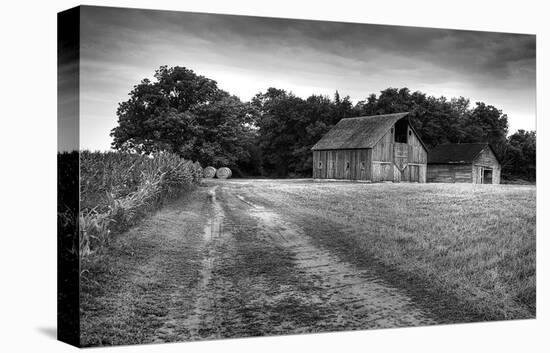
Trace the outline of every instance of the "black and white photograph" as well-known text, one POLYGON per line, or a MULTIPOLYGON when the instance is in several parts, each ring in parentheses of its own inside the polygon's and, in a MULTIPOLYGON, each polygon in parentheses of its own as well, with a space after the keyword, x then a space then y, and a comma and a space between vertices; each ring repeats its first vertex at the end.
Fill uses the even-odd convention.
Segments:
POLYGON ((544 2, 529 0, 518 2, 409 0, 376 1, 134 0, 44 1, 5 2, 0 10, 2 33, 2 212, 0 350, 7 352, 71 352, 80 348, 92 351, 237 353, 268 352, 403 352, 407 353, 546 352, 550 322, 548 183, 543 179, 550 171, 544 159, 550 144, 547 128, 550 49, 550 27, 544 2))
POLYGON ((80 347, 142 344, 426 326, 536 318, 536 38, 534 34, 436 28, 91 6, 81 6, 58 13, 58 284, 59 339, 80 347))

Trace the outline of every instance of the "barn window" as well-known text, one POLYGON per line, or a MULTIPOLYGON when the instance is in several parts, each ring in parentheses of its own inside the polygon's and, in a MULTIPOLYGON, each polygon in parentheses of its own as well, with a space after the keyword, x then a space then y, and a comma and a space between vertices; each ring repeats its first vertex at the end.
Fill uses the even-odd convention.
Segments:
POLYGON ((350 166, 349 161, 346 161, 345 169, 348 170, 349 170, 350 166))
POLYGON ((360 168, 361 170, 365 170, 365 162, 361 162, 360 164, 360 168))
POLYGON ((322 169, 322 163, 320 160, 318 164, 318 169, 322 169))
POLYGON ((408 123, 406 119, 400 119, 395 125, 395 137, 394 141, 397 143, 407 143, 407 137, 408 123))
POLYGON ((412 132, 410 129, 408 133, 410 137, 411 135, 412 137, 412 132))

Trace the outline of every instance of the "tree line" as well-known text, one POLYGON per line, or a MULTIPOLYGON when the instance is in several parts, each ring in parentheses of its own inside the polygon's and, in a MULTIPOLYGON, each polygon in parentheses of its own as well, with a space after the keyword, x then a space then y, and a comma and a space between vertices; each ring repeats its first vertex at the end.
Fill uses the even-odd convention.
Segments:
POLYGON ((354 104, 348 96, 342 97, 337 90, 333 97, 312 95, 304 99, 284 89, 270 88, 255 95, 248 103, 218 87, 216 81, 197 74, 188 68, 162 66, 154 73, 154 80, 144 79, 129 93, 130 99, 120 103, 117 110, 118 124, 111 132, 112 148, 140 153, 169 151, 214 167, 228 166, 239 176, 306 177, 312 174, 312 155, 310 148, 334 125, 343 118, 410 111, 409 118, 428 148, 444 143, 489 142, 494 148, 502 164, 502 177, 509 180, 517 179, 536 180, 536 132, 520 130, 508 136, 508 117, 499 108, 480 102, 473 104, 466 98, 433 97, 418 91, 412 92, 407 88, 388 88, 354 104))

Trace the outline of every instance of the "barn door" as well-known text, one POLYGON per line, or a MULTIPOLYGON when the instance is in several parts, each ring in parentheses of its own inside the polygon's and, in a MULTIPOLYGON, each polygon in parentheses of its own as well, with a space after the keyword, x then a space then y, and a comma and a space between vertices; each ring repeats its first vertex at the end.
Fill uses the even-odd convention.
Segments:
POLYGON ((412 182, 419 182, 420 180, 420 167, 417 165, 410 165, 408 166, 409 176, 409 181, 412 182))
POLYGON ((394 161, 395 165, 398 169, 401 175, 400 180, 408 180, 408 175, 405 174, 407 166, 408 160, 408 144, 404 143, 394 143, 394 161))

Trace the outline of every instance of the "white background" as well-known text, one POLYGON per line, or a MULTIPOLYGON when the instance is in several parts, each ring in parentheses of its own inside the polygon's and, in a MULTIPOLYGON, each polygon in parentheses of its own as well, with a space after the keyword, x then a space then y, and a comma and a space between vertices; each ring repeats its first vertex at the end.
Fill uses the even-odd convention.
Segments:
MULTIPOLYGON (((56 43, 56 13, 79 4, 73 1, 11 1, 3 1, 0 12, 1 20, 0 138, 2 157, 0 172, 1 199, 0 226, 0 306, 0 350, 7 352, 18 351, 63 352, 75 349, 55 340, 56 314, 56 43)), ((544 119, 549 107, 543 99, 549 92, 548 67, 550 40, 549 9, 545 8, 544 1, 440 1, 403 0, 349 1, 341 0, 301 2, 297 0, 253 1, 142 1, 89 1, 85 4, 282 17, 341 21, 529 33, 537 34, 537 109, 538 157, 547 155, 548 145, 544 119)), ((289 351, 411 351, 434 352, 497 351, 501 352, 542 351, 545 343, 550 346, 543 332, 550 332, 548 302, 548 242, 544 239, 549 230, 546 204, 544 200, 548 190, 547 179, 540 177, 549 174, 543 157, 538 160, 537 209, 537 255, 538 301, 537 320, 414 328, 229 340, 205 342, 109 348, 114 352, 179 351, 224 352, 289 351)))

